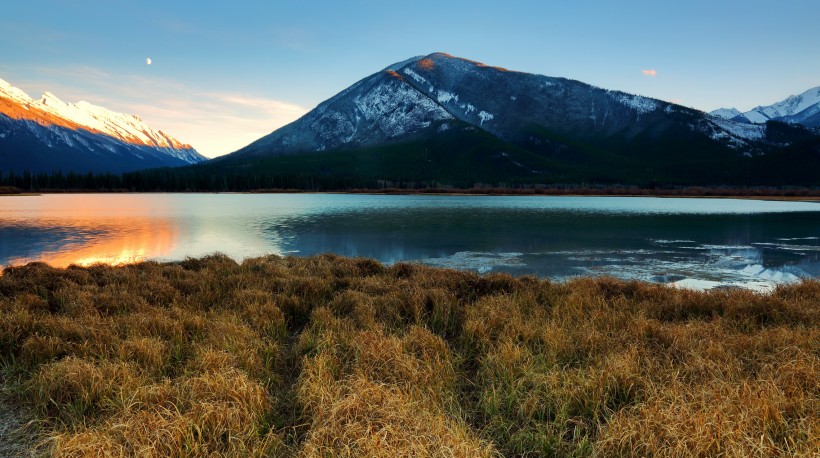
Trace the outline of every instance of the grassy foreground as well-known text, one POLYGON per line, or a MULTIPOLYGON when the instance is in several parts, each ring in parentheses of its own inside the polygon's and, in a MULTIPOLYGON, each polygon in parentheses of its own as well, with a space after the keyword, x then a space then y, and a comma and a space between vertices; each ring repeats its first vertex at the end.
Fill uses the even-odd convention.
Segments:
POLYGON ((178 263, 57 269, 41 264, 6 269, 0 280, 0 353, 3 381, 17 403, 30 405, 41 419, 42 451, 57 456, 538 456, 816 456, 820 439, 820 282, 807 282, 763 295, 745 291, 695 292, 609 279, 580 279, 565 284, 503 275, 482 275, 403 264, 385 267, 372 260, 323 256, 308 258, 263 257, 239 263, 217 255, 178 263))

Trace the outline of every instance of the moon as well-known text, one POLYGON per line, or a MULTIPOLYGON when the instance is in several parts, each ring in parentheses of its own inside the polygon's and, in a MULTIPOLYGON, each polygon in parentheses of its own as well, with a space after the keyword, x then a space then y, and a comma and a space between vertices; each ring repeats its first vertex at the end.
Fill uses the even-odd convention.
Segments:
POLYGON ((146 63, 147 65, 151 65, 152 64, 152 60, 149 56, 147 59, 146 57, 146 63))

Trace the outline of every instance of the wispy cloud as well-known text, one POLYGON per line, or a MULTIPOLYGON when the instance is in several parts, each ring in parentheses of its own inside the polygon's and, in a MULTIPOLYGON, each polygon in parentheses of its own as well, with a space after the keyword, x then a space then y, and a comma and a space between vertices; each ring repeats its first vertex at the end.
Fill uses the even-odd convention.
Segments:
POLYGON ((292 121, 306 113, 307 109, 296 104, 249 92, 205 90, 191 87, 174 80, 154 77, 114 74, 93 68, 76 66, 71 68, 37 68, 24 81, 8 80, 12 84, 22 88, 35 98, 45 91, 52 92, 66 102, 76 102, 82 100, 116 111, 139 115, 151 127, 162 130, 183 142, 192 144, 200 153, 212 157, 232 152, 292 121))
POLYGON ((314 41, 314 36, 305 29, 297 27, 290 27, 274 26, 267 30, 265 34, 262 38, 268 40, 273 44, 280 48, 295 51, 304 51, 313 47, 314 41))
POLYGON ((246 95, 234 93, 206 93, 207 96, 231 104, 253 108, 265 112, 274 117, 283 117, 290 119, 294 116, 300 116, 305 113, 305 109, 301 106, 290 103, 277 100, 254 97, 250 97, 246 95))
POLYGON ((656 77, 657 75, 657 71, 654 69, 643 69, 641 71, 643 75, 651 77, 656 77))

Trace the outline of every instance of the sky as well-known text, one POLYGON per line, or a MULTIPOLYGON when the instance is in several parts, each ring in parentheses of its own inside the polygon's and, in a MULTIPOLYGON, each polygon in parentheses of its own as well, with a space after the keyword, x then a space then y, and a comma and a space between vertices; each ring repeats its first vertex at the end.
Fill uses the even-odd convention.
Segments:
POLYGON ((288 123, 355 82, 395 62, 439 51, 515 70, 574 79, 598 86, 656 98, 708 111, 731 106, 742 111, 769 104, 820 85, 820 0, 557 1, 415 0, 407 3, 386 0, 334 1, 210 1, 30 0, 4 2, 0 19, 0 77, 36 98, 48 90, 67 102, 87 101, 117 111, 140 115, 148 125, 169 133, 209 157, 230 153, 288 123))

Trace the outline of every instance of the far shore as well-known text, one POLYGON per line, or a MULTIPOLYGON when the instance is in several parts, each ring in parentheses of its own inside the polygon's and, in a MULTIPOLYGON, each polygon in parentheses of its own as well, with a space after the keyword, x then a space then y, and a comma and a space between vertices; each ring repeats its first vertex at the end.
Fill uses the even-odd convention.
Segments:
POLYGON ((679 192, 675 190, 649 190, 633 192, 611 192, 588 189, 561 190, 557 189, 495 189, 364 189, 319 191, 315 190, 285 189, 265 189, 245 191, 189 191, 185 192, 110 190, 73 189, 67 190, 39 190, 35 192, 14 192, 0 193, 0 197, 38 196, 48 194, 216 194, 353 194, 376 195, 422 195, 445 196, 508 196, 513 197, 532 196, 555 197, 636 197, 714 199, 730 199, 820 202, 820 191, 813 190, 809 191, 802 190, 796 192, 789 190, 779 192, 763 193, 753 190, 739 190, 735 193, 731 192, 718 193, 708 189, 698 192, 679 192))

